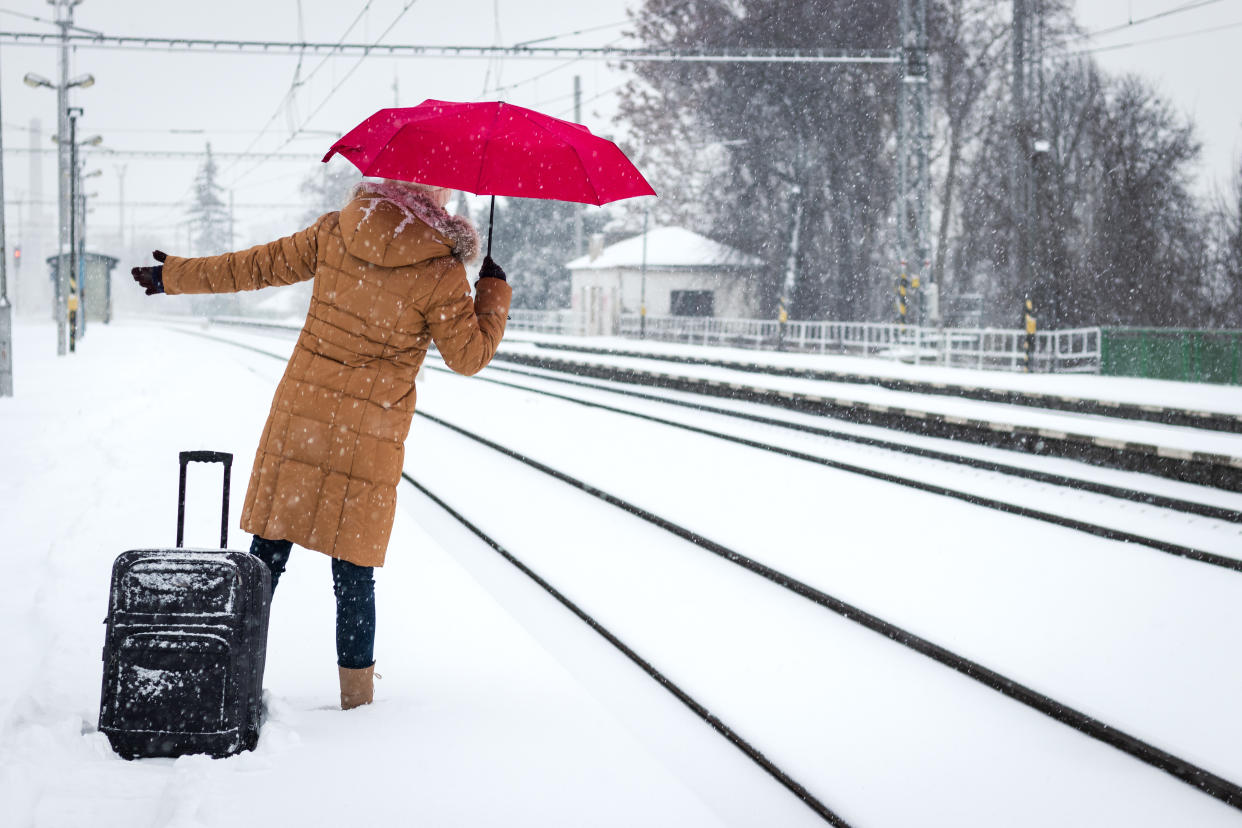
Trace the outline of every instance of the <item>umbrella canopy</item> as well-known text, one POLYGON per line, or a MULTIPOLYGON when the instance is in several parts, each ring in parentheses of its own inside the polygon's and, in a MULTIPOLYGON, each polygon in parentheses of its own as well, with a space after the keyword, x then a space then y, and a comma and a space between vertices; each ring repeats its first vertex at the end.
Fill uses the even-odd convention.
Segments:
POLYGON ((505 102, 464 103, 427 100, 415 107, 380 109, 336 142, 322 160, 326 161, 338 153, 354 164, 364 175, 423 183, 481 194, 560 200, 600 205, 625 198, 655 194, 654 190, 615 144, 590 132, 586 127, 505 102))

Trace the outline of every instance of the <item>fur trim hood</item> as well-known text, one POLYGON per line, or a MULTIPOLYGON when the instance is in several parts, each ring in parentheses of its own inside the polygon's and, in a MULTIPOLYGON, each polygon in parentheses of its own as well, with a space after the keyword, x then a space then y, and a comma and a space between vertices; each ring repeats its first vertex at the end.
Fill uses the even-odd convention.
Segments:
POLYGON ((341 211, 340 226, 349 253, 372 263, 388 267, 404 266, 426 259, 450 255, 465 263, 473 261, 479 253, 479 236, 468 219, 450 214, 419 189, 394 181, 362 181, 352 189, 349 201, 341 211))

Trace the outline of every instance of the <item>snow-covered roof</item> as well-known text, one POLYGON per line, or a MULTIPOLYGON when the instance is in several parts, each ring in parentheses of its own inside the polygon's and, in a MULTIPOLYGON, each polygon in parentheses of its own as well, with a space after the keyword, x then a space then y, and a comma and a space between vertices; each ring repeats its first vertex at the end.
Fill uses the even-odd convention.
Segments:
MULTIPOLYGON (((681 267, 752 267, 762 265, 762 260, 688 230, 677 227, 663 227, 650 230, 647 234, 646 264, 648 268, 681 267)), ((589 269, 636 268, 642 267, 644 234, 605 247, 600 256, 593 260, 588 256, 580 257, 566 264, 570 270, 589 269)))

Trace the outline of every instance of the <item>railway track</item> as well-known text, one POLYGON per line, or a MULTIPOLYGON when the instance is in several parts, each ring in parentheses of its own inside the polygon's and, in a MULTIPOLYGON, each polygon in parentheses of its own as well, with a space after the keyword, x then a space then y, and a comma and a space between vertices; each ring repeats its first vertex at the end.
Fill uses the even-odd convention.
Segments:
MULTIPOLYGON (((1169 774, 1236 809, 1242 810, 1242 787, 1188 761, 929 640, 679 524, 595 486, 473 432, 423 411, 419 416, 614 507, 780 587, 827 610, 926 657, 1025 706, 1169 774)), ((437 497, 437 502, 492 547, 559 600, 569 605, 563 595, 488 536, 437 497)), ((407 474, 404 479, 428 495, 430 491, 407 474)), ((575 607, 570 607, 581 619, 585 613, 575 607)), ((616 646, 610 635, 603 636, 616 646)))
MULTIPOLYGON (((1186 499, 1170 497, 1147 491, 1112 485, 1069 475, 1052 473, 1006 463, 863 435, 851 432, 664 396, 639 392, 623 386, 594 384, 555 374, 547 374, 500 366, 492 366, 492 370, 555 383, 712 414, 814 435, 1005 475, 1229 522, 1242 524, 1242 511, 1186 499)), ((479 377, 481 380, 567 401, 646 419, 658 419, 629 410, 610 406, 517 383, 509 383, 489 377, 479 377)), ((673 426, 686 427, 684 423, 669 422, 673 426)), ((434 370, 448 370, 429 366, 434 370)))
MULTIPOLYGON (((826 610, 885 637, 1076 730, 1159 769, 1233 807, 1242 810, 1242 787, 1186 760, 1056 700, 1006 676, 763 563, 589 483, 421 410, 419 416, 612 506, 809 601, 826 610)), ((503 556, 588 623, 592 621, 553 586, 483 533, 459 512, 437 497, 435 501, 503 556)), ((831 824, 845 824, 835 813, 809 795, 801 784, 781 782, 831 824)), ((708 722, 750 756, 732 729, 708 722)), ((209 337, 281 360, 283 356, 218 337, 209 337)), ((663 684, 689 707, 706 709, 689 697, 683 698, 662 680, 663 684)), ((591 625, 615 646, 622 643, 596 623, 591 625)), ((625 653, 641 667, 644 660, 632 651, 625 653)), ((426 487, 407 477, 412 485, 434 498, 426 487)), ((783 772, 774 766, 763 769, 774 776, 783 772)))

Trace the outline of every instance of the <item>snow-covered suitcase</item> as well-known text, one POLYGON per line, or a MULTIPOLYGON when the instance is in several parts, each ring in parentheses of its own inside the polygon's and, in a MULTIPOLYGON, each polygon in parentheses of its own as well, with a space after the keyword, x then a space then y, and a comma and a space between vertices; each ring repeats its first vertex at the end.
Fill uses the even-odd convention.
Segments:
POLYGON ((181 451, 176 549, 147 549, 122 552, 112 569, 99 723, 117 753, 126 758, 171 757, 202 752, 219 758, 253 748, 257 742, 262 713, 262 689, 270 600, 270 574, 265 564, 254 555, 226 550, 231 453, 181 451), (220 550, 183 549, 186 473, 189 462, 223 462, 224 484, 220 550))

